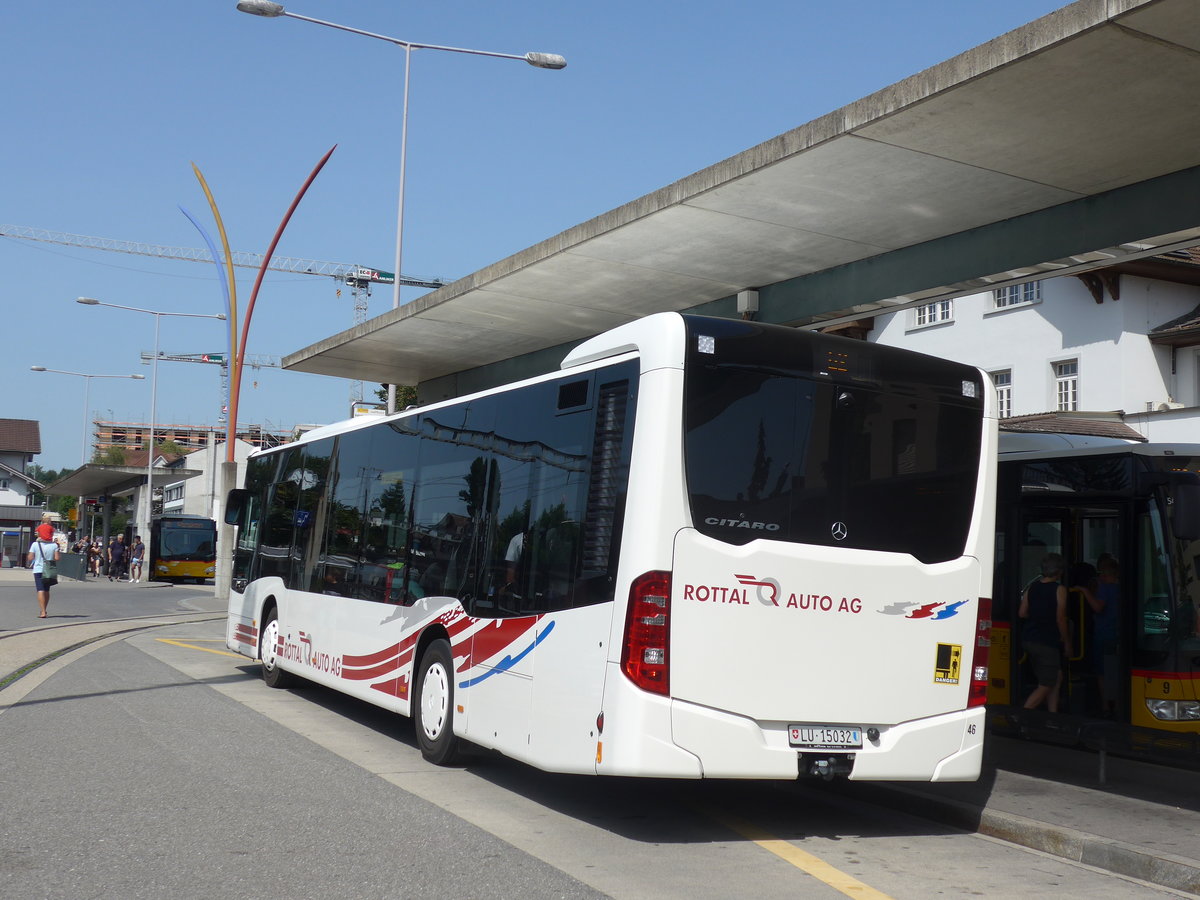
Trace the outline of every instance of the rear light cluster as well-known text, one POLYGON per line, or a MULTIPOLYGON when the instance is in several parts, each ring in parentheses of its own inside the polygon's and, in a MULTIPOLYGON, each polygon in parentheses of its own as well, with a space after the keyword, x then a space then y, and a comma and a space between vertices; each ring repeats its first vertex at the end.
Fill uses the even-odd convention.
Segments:
POLYGON ((992 622, 992 602, 990 598, 979 598, 975 642, 972 663, 968 708, 985 706, 989 681, 989 662, 992 622))
POLYGON ((669 650, 671 581, 669 572, 655 571, 642 574, 631 584, 622 653, 622 670, 635 685, 644 690, 664 695, 669 695, 669 650))
POLYGON ((1200 721, 1200 701, 1190 700, 1167 700, 1148 698, 1144 701, 1148 709, 1155 718, 1164 721, 1200 721))

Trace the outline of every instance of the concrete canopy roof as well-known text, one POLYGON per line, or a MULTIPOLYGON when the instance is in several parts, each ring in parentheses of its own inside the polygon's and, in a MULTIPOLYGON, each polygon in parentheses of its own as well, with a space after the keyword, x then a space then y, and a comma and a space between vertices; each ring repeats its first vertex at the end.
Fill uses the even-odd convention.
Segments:
MULTIPOLYGON (((64 476, 45 489, 44 493, 51 496, 71 496, 94 497, 127 493, 140 485, 146 485, 147 468, 142 467, 93 464, 89 463, 64 476)), ((154 467, 155 478, 161 480, 169 477, 171 482, 185 480, 204 474, 199 470, 154 467)))
POLYGON ((372 381, 414 384, 579 340, 654 311, 688 309, 730 316, 737 291, 760 290, 760 320, 802 325, 838 321, 1050 274, 1083 270, 1200 243, 1200 117, 1195 110, 1200 78, 1200 4, 1192 0, 1080 0, 1050 15, 567 231, 369 321, 285 357, 284 368, 372 381))

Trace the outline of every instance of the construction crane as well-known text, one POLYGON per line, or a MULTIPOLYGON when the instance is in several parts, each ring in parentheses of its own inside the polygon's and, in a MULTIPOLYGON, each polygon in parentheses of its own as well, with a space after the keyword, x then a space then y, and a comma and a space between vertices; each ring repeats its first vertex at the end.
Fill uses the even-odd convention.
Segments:
MULTIPOLYGON (((220 366, 220 401, 218 405, 221 411, 217 422, 224 424, 226 416, 225 400, 228 396, 229 384, 229 361, 226 353, 172 353, 159 351, 158 360, 186 362, 220 366)), ((278 357, 262 355, 246 355, 244 364, 256 369, 267 367, 280 369, 282 361, 278 357)), ((154 360, 155 354, 149 351, 141 351, 140 357, 144 364, 154 360)))
MULTIPOLYGON (((212 263, 212 257, 207 249, 177 247, 72 234, 26 226, 0 225, 0 237, 8 237, 90 249, 196 262, 212 263)), ((366 321, 372 284, 396 284, 395 273, 363 266, 279 256, 275 255, 267 266, 268 270, 330 277, 349 286, 353 302, 353 324, 358 325, 366 321)), ((233 266, 257 269, 261 267, 264 258, 263 254, 243 251, 230 251, 233 266)), ((400 285, 435 289, 448 283, 440 278, 425 280, 401 276, 400 285)), ((362 383, 356 381, 352 387, 351 401, 362 400, 362 383)))

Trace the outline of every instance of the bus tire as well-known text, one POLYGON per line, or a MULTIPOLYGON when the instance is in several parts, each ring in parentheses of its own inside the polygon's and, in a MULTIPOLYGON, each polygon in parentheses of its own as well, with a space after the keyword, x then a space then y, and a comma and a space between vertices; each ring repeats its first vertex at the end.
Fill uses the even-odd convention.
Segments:
POLYGON ((423 756, 429 762, 440 766, 451 765, 459 755, 459 740, 453 731, 454 700, 453 663, 450 643, 443 638, 432 642, 425 651, 420 662, 413 712, 417 742, 423 756))
POLYGON ((260 636, 259 653, 263 681, 271 688, 286 688, 294 686, 297 682, 297 678, 280 668, 277 652, 279 630, 277 610, 272 608, 266 617, 260 636))

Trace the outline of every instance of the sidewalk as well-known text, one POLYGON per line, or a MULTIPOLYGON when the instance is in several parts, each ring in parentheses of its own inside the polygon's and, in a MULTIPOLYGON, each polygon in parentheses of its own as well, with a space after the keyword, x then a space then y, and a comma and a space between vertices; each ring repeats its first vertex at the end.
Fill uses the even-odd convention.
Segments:
MULTIPOLYGON (((1099 868, 1177 890, 1200 895, 1200 772, 1158 766, 1084 751, 988 735, 983 776, 978 782, 962 784, 887 784, 838 780, 827 785, 829 790, 1099 868)), ((221 618, 223 613, 197 612, 25 629, 0 635, 0 705, 14 674, 93 640, 158 624, 221 618)), ((0 570, 0 583, 33 581, 28 570, 0 570)), ((103 578, 90 581, 100 590, 118 585, 103 578)), ((144 583, 125 587, 154 588, 159 583, 144 583)))
MULTIPOLYGON (((18 567, 0 568, 0 584, 8 584, 15 583, 28 584, 31 590, 33 585, 33 574, 31 569, 18 567)), ((60 574, 60 582, 99 584, 115 584, 119 582, 109 580, 106 575, 94 576, 89 575, 84 579, 67 578, 60 574)), ((134 584, 138 587, 169 587, 169 582, 152 582, 143 577, 140 582, 134 584)), ((122 583, 129 585, 127 581, 122 583)))
POLYGON ((1200 896, 1200 772, 1165 767, 1069 748, 989 735, 983 775, 978 782, 962 784, 891 784, 845 783, 831 785, 831 791, 849 789, 863 799, 1102 869, 1200 896))

